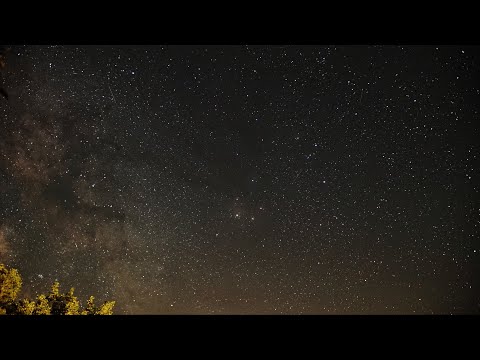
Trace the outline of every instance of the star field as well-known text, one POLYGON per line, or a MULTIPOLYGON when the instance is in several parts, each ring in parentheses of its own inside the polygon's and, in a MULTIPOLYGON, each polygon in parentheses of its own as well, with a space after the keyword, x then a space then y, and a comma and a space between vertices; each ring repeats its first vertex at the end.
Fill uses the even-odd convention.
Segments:
POLYGON ((10 99, 0 98, 0 262, 20 269, 27 295, 45 291, 56 278, 65 289, 74 285, 80 299, 94 293, 99 300, 115 299, 118 314, 447 314, 480 313, 480 240, 479 168, 480 52, 477 46, 232 46, 146 46, 95 46, 12 46, 1 79, 10 99))

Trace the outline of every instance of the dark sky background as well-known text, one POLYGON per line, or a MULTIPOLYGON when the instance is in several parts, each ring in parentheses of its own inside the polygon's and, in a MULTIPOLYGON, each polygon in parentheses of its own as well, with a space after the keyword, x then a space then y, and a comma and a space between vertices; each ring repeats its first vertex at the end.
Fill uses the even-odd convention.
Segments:
POLYGON ((26 297, 47 290, 56 278, 66 292, 73 285, 82 302, 92 293, 99 302, 114 298, 118 314, 379 314, 480 313, 480 235, 479 172, 480 46, 212 46, 13 46, 2 74, 2 86, 9 92, 9 100, 0 97, 0 260, 22 273, 26 297))

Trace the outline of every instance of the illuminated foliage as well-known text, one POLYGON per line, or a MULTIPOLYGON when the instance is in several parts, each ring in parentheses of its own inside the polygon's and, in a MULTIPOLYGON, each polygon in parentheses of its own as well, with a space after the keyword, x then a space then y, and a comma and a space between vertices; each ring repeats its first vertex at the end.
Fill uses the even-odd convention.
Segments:
POLYGON ((101 306, 97 308, 94 303, 94 298, 95 297, 91 296, 90 297, 87 301, 87 305, 85 309, 80 313, 83 315, 111 315, 113 314, 113 310, 115 303, 115 301, 105 301, 101 306))
POLYGON ((85 310, 85 315, 93 315, 96 313, 96 309, 94 303, 94 296, 90 296, 90 297, 87 301, 87 306, 85 310))
POLYGON ((98 315, 111 315, 113 314, 113 310, 115 303, 115 301, 106 301, 103 305, 102 304, 96 313, 98 315))
POLYGON ((16 310, 19 315, 33 315, 34 311, 35 311, 36 305, 34 301, 31 301, 27 299, 23 299, 18 302, 18 305, 16 310))
POLYGON ((21 276, 16 269, 8 269, 2 264, 0 264, 0 315, 97 315, 112 315, 115 301, 106 301, 104 304, 97 308, 94 303, 94 297, 92 296, 88 299, 86 308, 81 311, 81 303, 74 294, 73 286, 67 293, 63 294, 60 291, 60 285, 58 281, 54 282, 48 295, 41 294, 37 296, 36 300, 32 301, 28 299, 16 300, 22 284, 21 276))
POLYGON ((59 283, 57 280, 52 286, 49 295, 48 294, 49 299, 53 299, 52 300, 58 297, 59 295, 59 283))
POLYGON ((10 303, 16 300, 17 295, 21 288, 22 282, 21 277, 16 269, 8 269, 2 264, 0 264, 0 303, 10 303))
POLYGON ((74 290, 73 286, 68 293, 65 298, 66 304, 66 315, 77 315, 81 314, 79 312, 80 304, 76 297, 73 295, 74 291, 74 290))
POLYGON ((51 310, 50 305, 45 295, 41 295, 37 296, 35 312, 33 313, 36 315, 49 315, 51 314, 51 310))

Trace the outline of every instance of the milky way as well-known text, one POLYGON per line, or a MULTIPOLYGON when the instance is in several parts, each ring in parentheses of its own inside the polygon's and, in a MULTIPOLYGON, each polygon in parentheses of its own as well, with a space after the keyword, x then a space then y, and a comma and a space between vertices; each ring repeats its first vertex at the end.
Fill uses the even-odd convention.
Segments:
POLYGON ((479 173, 480 47, 462 46, 157 46, 12 46, 6 57, 0 85, 9 95, 0 99, 0 261, 19 270, 24 279, 24 295, 32 296, 47 289, 56 278, 65 290, 74 285, 81 300, 93 293, 99 301, 115 299, 118 314, 341 314, 480 313, 480 236, 479 173))

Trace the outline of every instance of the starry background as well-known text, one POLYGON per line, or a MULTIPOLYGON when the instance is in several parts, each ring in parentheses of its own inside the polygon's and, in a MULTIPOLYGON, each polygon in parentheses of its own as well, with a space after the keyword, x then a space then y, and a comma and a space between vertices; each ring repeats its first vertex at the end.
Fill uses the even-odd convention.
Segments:
POLYGON ((9 100, 0 97, 0 261, 19 269, 24 279, 23 294, 30 296, 46 291, 56 278, 64 291, 72 285, 83 302, 92 293, 98 300, 115 299, 118 314, 379 314, 480 313, 480 236, 479 173, 480 47, 468 46, 211 46, 142 46, 13 46, 2 74, 2 86, 9 92, 9 100))

